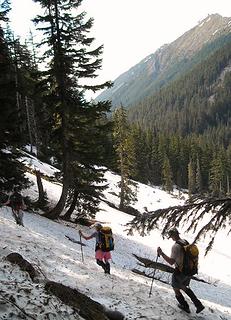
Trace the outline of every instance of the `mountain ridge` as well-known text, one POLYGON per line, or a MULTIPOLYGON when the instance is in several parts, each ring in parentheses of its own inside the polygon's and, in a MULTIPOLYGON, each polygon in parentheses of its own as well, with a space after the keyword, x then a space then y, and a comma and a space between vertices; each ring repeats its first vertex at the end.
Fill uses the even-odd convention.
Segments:
MULTIPOLYGON (((147 56, 135 65, 115 79, 113 87, 106 90, 96 97, 96 101, 105 100, 111 100, 113 109, 121 104, 126 107, 129 107, 147 97, 173 80, 182 73, 187 66, 192 58, 197 53, 205 46, 207 46, 218 39, 229 34, 231 30, 231 17, 223 17, 218 14, 212 14, 203 19, 194 27, 187 31, 178 38, 169 44, 165 44, 158 49, 153 53, 147 56)), ((223 45, 221 43, 216 45, 223 45)))

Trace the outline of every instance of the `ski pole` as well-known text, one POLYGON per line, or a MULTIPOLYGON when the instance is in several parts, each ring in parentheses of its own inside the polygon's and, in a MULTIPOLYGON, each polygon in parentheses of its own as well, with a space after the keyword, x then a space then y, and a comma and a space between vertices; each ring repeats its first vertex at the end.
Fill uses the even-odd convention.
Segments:
POLYGON ((158 260, 159 255, 158 252, 156 258, 155 263, 155 267, 153 271, 152 281, 149 293, 149 297, 150 297, 152 293, 152 289, 154 280, 155 273, 157 268, 156 265, 156 264, 158 260))
POLYGON ((79 234, 80 238, 81 252, 82 258, 82 262, 84 262, 83 250, 82 245, 82 240, 80 232, 79 234))

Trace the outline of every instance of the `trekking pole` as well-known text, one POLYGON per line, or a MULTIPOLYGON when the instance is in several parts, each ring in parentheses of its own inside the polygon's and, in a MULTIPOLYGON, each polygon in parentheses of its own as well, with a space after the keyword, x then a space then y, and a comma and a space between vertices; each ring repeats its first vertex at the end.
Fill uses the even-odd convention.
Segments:
POLYGON ((155 267, 153 271, 152 281, 149 293, 149 297, 150 297, 152 293, 152 289, 154 280, 155 273, 157 268, 156 265, 156 264, 158 260, 159 255, 158 252, 156 258, 155 263, 155 267))
POLYGON ((82 262, 84 262, 83 250, 82 245, 82 238, 80 232, 79 234, 80 238, 81 252, 82 258, 82 262))

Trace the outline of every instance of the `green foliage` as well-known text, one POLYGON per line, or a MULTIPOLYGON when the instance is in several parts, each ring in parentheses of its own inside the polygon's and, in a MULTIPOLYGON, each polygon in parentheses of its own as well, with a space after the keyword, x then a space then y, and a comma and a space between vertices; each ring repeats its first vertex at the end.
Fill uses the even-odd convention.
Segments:
POLYGON ((41 44, 44 48, 43 62, 47 64, 47 69, 42 75, 47 84, 47 90, 44 94, 43 101, 47 108, 47 116, 49 120, 50 135, 48 135, 49 145, 61 167, 63 187, 61 196, 58 203, 47 215, 51 218, 55 218, 59 216, 64 208, 67 200, 67 205, 71 205, 70 216, 76 206, 87 201, 93 203, 90 210, 93 214, 98 202, 93 198, 100 195, 96 187, 92 193, 92 184, 102 181, 102 168, 94 169, 94 165, 101 165, 103 157, 106 153, 102 143, 107 135, 106 113, 110 110, 110 102, 98 103, 87 102, 84 95, 85 89, 96 91, 108 86, 109 83, 92 86, 85 86, 82 82, 89 78, 96 78, 96 72, 101 66, 102 45, 92 50, 91 46, 95 38, 88 36, 93 24, 93 18, 86 19, 86 13, 80 11, 81 1, 72 0, 64 1, 52 0, 48 2, 44 0, 36 0, 44 10, 43 15, 37 16, 34 20, 39 30, 43 31, 44 38, 41 44), (81 189, 83 185, 85 192, 81 189))
POLYGON ((131 203, 136 200, 136 187, 135 183, 131 181, 131 177, 135 175, 135 142, 131 133, 130 128, 127 121, 127 117, 125 109, 121 106, 120 108, 116 109, 113 116, 114 124, 114 128, 113 133, 115 144, 115 151, 117 155, 118 161, 118 169, 121 179, 119 183, 120 193, 120 209, 122 210, 131 203))
POLYGON ((169 160, 167 156, 164 157, 164 158, 162 170, 163 184, 164 190, 165 190, 170 193, 173 189, 172 173, 169 160))
POLYGON ((8 191, 12 189, 14 185, 17 185, 26 188, 28 182, 24 175, 23 168, 17 160, 17 156, 16 147, 23 145, 23 137, 21 129, 21 110, 17 106, 16 77, 16 72, 14 63, 9 44, 7 40, 6 33, 2 26, 3 26, 2 21, 7 22, 7 14, 10 10, 9 1, 3 1, 0 6, 0 61, 0 108, 1 113, 0 122, 0 170, 1 174, 0 179, 0 190, 8 191))
MULTIPOLYGON (((190 135, 183 137, 178 134, 166 135, 157 132, 145 131, 137 127, 132 125, 131 135, 136 138, 135 149, 135 156, 133 160, 133 165, 135 169, 131 174, 132 178, 138 181, 148 183, 163 186, 165 190, 172 191, 173 185, 177 185, 178 189, 184 188, 189 190, 190 197, 196 194, 214 193, 215 188, 215 184, 211 184, 212 179, 211 170, 214 166, 212 154, 218 154, 222 159, 222 167, 223 173, 221 182, 222 194, 229 192, 229 180, 231 175, 230 170, 230 146, 227 150, 208 139, 195 135, 190 135), (134 127, 136 128, 134 136, 134 127)), ((216 172, 215 168, 212 170, 216 172)))
POLYGON ((187 226, 186 232, 192 230, 195 235, 194 243, 210 235, 210 239, 206 246, 206 254, 212 249, 217 233, 220 229, 224 229, 225 226, 228 235, 230 231, 231 198, 227 197, 222 198, 210 197, 201 200, 200 198, 196 197, 194 199, 182 206, 175 206, 156 210, 152 212, 149 212, 145 215, 141 214, 136 216, 132 221, 127 224, 130 235, 135 229, 143 236, 145 235, 154 229, 161 229, 163 237, 168 234, 168 230, 174 227, 179 227, 179 225, 187 226), (200 226, 201 221, 206 221, 206 223, 200 226))
POLYGON ((221 142, 227 145, 227 136, 231 136, 230 126, 228 126, 230 119, 230 110, 229 106, 230 96, 230 72, 227 70, 223 81, 223 71, 228 66, 231 59, 231 42, 229 41, 223 48, 218 50, 201 63, 195 66, 191 71, 161 90, 151 97, 144 100, 140 104, 128 110, 128 119, 132 122, 136 122, 145 129, 157 130, 161 132, 170 134, 175 133, 185 136, 192 133, 205 136, 209 135, 211 130, 213 130, 213 136, 217 142, 221 142))

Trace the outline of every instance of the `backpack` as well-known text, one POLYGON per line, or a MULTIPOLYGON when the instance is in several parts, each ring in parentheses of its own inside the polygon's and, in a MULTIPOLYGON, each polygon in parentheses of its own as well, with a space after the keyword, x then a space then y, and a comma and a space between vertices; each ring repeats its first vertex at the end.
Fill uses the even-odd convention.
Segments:
POLYGON ((182 248, 184 251, 183 266, 181 272, 186 275, 188 276, 192 276, 198 273, 198 266, 199 254, 199 250, 196 244, 190 244, 186 241, 188 243, 184 244, 179 241, 180 242, 177 242, 182 248))
POLYGON ((23 205, 23 199, 21 194, 17 192, 14 192, 10 197, 10 206, 14 208, 18 207, 23 205))
POLYGON ((99 236, 100 248, 103 252, 108 252, 114 250, 114 240, 112 232, 112 229, 109 227, 102 227, 99 232, 99 236))

